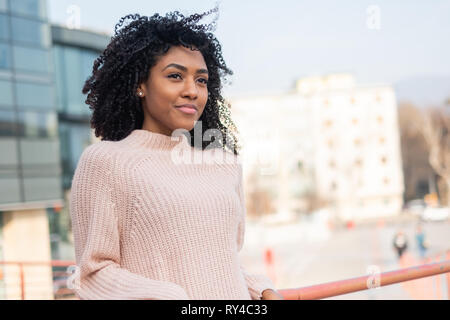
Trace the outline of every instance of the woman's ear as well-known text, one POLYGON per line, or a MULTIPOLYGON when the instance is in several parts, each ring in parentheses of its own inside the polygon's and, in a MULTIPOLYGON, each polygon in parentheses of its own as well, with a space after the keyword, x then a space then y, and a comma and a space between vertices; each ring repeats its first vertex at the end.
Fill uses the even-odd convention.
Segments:
POLYGON ((145 96, 145 87, 143 85, 139 85, 139 86, 136 93, 138 97, 142 97, 141 98, 145 96))

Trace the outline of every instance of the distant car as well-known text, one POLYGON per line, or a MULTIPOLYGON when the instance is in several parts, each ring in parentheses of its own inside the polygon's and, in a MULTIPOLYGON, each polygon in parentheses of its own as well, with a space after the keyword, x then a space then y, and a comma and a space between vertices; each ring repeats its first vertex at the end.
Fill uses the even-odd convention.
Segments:
POLYGON ((423 212, 427 206, 424 200, 422 199, 414 199, 416 200, 412 200, 406 203, 405 208, 406 211, 411 214, 417 216, 421 216, 423 212))
POLYGON ((444 221, 449 219, 450 215, 450 208, 448 207, 426 207, 425 209, 420 216, 422 220, 427 221, 444 221))

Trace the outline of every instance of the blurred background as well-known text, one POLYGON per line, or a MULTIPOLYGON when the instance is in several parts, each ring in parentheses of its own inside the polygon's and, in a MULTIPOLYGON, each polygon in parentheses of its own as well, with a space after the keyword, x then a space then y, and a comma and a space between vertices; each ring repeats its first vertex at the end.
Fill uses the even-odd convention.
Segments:
MULTIPOLYGON (((450 41, 450 1, 436 0, 431 3, 423 1, 249 1, 225 0, 220 3, 220 15, 215 33, 221 43, 225 60, 234 73, 223 93, 230 102, 243 147, 245 193, 247 206, 246 240, 240 256, 247 270, 268 275, 280 289, 306 286, 382 272, 450 259, 450 41)), ((120 17, 130 13, 149 15, 177 10, 185 14, 207 11, 216 5, 213 1, 129 1, 0 0, 0 299, 74 299, 68 280, 73 275, 74 253, 69 211, 71 181, 81 153, 89 145, 98 141, 90 127, 90 111, 80 90, 92 69, 93 62, 106 46, 120 17)), ((441 275, 335 297, 330 299, 450 299, 450 275, 441 275)))

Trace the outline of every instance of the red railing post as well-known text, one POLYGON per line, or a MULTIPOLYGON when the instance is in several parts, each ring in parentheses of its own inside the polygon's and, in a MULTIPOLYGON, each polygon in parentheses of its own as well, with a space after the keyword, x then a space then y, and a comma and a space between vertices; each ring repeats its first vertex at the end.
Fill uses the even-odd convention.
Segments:
POLYGON ((274 267, 273 250, 269 247, 266 247, 264 251, 264 260, 266 267, 266 271, 269 276, 269 277, 273 282, 275 285, 276 281, 276 276, 275 272, 274 267))
POLYGON ((25 300, 25 287, 24 276, 23 263, 19 263, 19 273, 20 279, 21 295, 21 299, 24 300, 25 300))
MULTIPOLYGON (((442 293, 441 282, 441 278, 442 277, 438 276, 436 278, 435 276, 436 292, 436 300, 442 300, 442 293)), ((441 261, 441 254, 439 254, 434 261, 439 262, 441 261)))
MULTIPOLYGON (((447 299, 449 299, 450 301, 450 273, 448 273, 446 274, 447 284, 447 299)), ((447 260, 450 260, 450 250, 448 251, 447 252, 447 260)))

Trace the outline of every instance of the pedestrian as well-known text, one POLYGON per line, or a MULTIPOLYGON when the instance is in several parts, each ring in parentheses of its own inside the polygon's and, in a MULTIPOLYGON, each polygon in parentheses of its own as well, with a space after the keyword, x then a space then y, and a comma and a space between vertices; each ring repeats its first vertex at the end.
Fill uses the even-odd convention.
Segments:
POLYGON ((395 234, 393 242, 394 249, 397 251, 398 257, 399 258, 401 258, 403 254, 407 249, 408 245, 407 239, 403 231, 400 230, 395 234))
POLYGON ((87 79, 82 90, 87 96, 86 102, 92 110, 91 127, 101 140, 87 147, 80 157, 72 182, 70 208, 79 281, 75 291, 79 299, 284 299, 266 275, 249 274, 242 266, 238 254, 243 245, 245 225, 245 205, 241 159, 229 108, 221 93, 222 83, 232 72, 225 64, 219 42, 211 32, 214 24, 204 25, 198 23, 202 18, 218 10, 217 6, 210 11, 189 16, 174 12, 164 15, 142 16, 138 14, 124 16, 115 26, 115 33, 107 47, 94 63, 92 75, 87 79), (193 155, 196 162, 179 154, 193 155))
POLYGON ((425 257, 428 246, 426 241, 425 234, 421 225, 419 223, 416 228, 416 233, 415 237, 417 246, 419 251, 419 254, 422 259, 425 257))

